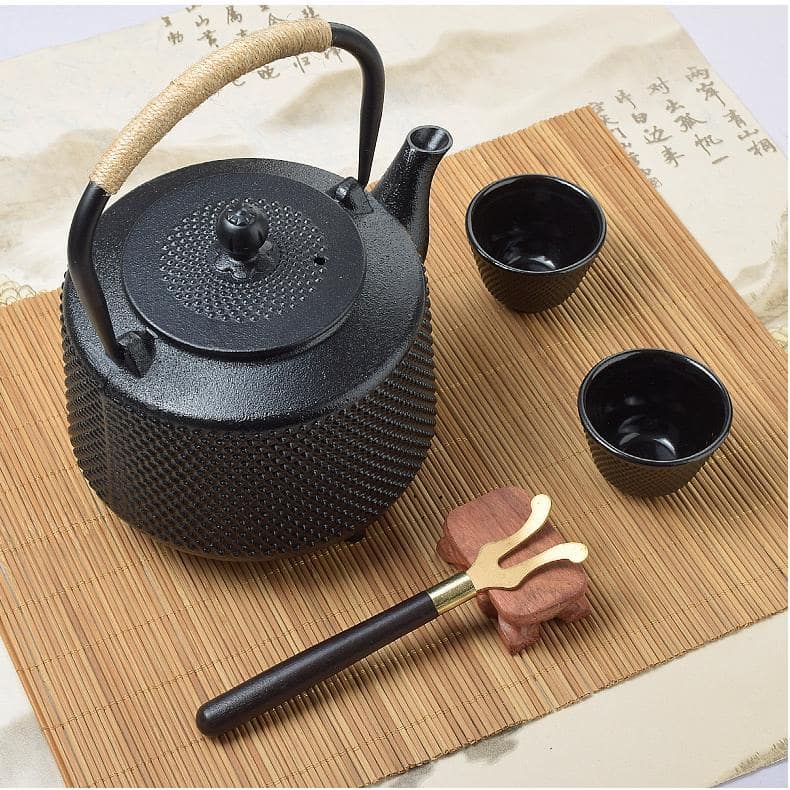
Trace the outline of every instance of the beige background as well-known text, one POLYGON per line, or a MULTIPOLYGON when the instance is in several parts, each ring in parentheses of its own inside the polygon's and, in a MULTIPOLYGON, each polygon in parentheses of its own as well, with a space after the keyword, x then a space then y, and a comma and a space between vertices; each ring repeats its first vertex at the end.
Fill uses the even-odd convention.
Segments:
MULTIPOLYGON (((322 16, 358 26, 376 42, 387 66, 388 92, 374 175, 381 173, 408 129, 421 123, 440 123, 452 131, 458 149, 585 103, 594 102, 616 136, 628 146, 705 249, 778 337, 786 336, 786 161, 666 10, 651 8, 337 8, 321 7, 322 16), (685 131, 667 106, 670 97, 697 121, 685 131), (722 140, 706 148, 728 158, 716 164, 694 137, 722 140), (653 127, 665 130, 666 142, 649 143, 653 127), (743 122, 742 128, 725 117, 732 109, 743 122), (676 166, 664 152, 664 144, 678 157, 676 166), (670 93, 650 89, 661 80, 670 93), (764 140, 758 156, 748 146, 764 140), (719 98, 699 88, 708 82, 719 98), (739 141, 738 133, 759 131, 739 141), (708 68, 708 76, 688 77, 708 68), (633 117, 645 112, 645 124, 633 117)), ((709 784, 733 774, 740 762, 786 738, 786 615, 780 615, 557 713, 420 768, 388 784, 487 784, 510 785, 614 784, 709 784)), ((119 127, 172 76, 208 50, 207 29, 223 44, 242 30, 269 24, 269 16, 301 17, 302 7, 235 7, 243 20, 230 20, 223 6, 178 12, 152 23, 0 63, 0 183, 13 185, 13 194, 0 207, 0 282, 10 279, 39 290, 58 286, 65 266, 63 248, 72 210, 94 161, 119 127), (182 38, 174 44, 167 36, 177 30, 182 38), (42 194, 48 221, 41 223, 42 194), (36 91, 19 91, 34 82, 36 91)), ((284 61, 268 79, 253 75, 221 92, 174 130, 133 174, 129 186, 184 164, 229 156, 269 156, 306 161, 340 173, 354 172, 358 75, 350 58, 310 56, 308 62, 284 61)), ((22 693, 4 683, 2 694, 11 702, 0 715, 0 753, 7 756, 15 781, 54 782, 57 774, 22 693)), ((15 289, 0 284, 0 298, 15 296, 15 289)), ((7 663, 0 677, 14 679, 7 663)))
MULTIPOLYGON (((779 151, 748 152, 751 143, 771 140, 719 78, 668 12, 657 8, 413 7, 321 7, 322 16, 357 25, 375 40, 387 65, 388 91, 374 174, 380 175, 408 129, 421 123, 439 123, 451 130, 459 149, 586 103, 597 102, 619 140, 628 145, 709 254, 773 329, 781 329, 786 298, 783 212, 786 208, 786 161, 779 151), (647 143, 644 132, 663 128, 679 165, 664 162, 663 143, 647 143), (685 111, 700 122, 684 133, 675 119, 685 111), (723 141, 706 152, 694 143, 696 134, 723 141), (699 87, 710 83, 720 98, 705 98, 699 87), (734 110, 744 123, 742 130, 723 116, 734 110), (670 94, 650 91, 660 78, 669 86, 670 94), (664 108, 668 97, 686 108, 672 113, 664 108), (647 123, 637 123, 631 115, 646 112, 647 123), (689 81, 690 69, 709 73, 689 81), (726 154, 729 158, 714 167, 712 160, 726 154), (737 134, 758 132, 741 142, 737 134), (631 97, 631 103, 617 100, 622 93, 631 97)), ((0 103, 4 110, 0 123, 0 182, 15 185, 13 200, 0 207, 0 276, 41 289, 61 279, 63 241, 73 205, 95 160, 116 131, 171 77, 209 50, 206 31, 222 45, 243 30, 268 24, 271 18, 301 17, 301 7, 234 6, 243 19, 229 24, 225 5, 171 13, 169 27, 161 20, 2 63, 0 103), (22 208, 39 204, 45 193, 49 222, 22 208), (20 92, 19 86, 30 83, 34 73, 37 90, 20 92), (174 45, 167 37, 178 32, 184 39, 174 45)), ((254 74, 220 92, 179 125, 131 176, 128 188, 172 167, 213 158, 254 155, 307 161, 335 172, 353 172, 355 160, 354 122, 359 100, 359 79, 353 60, 312 55, 306 65, 291 59, 276 66, 276 76, 265 80, 254 74)))

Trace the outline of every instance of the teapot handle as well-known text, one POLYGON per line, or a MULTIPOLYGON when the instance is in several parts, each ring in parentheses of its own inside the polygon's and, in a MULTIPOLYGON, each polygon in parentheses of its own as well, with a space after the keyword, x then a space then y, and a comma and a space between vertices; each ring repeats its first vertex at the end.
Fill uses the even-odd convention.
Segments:
POLYGON ((275 60, 308 52, 323 51, 332 46, 348 51, 358 62, 363 74, 359 145, 358 180, 363 187, 368 183, 383 108, 384 86, 384 70, 380 55, 370 40, 354 28, 317 19, 281 23, 245 36, 213 52, 186 70, 145 106, 115 138, 94 168, 73 217, 68 240, 68 269, 80 300, 98 334, 107 355, 119 364, 134 368, 122 339, 115 335, 104 295, 99 284, 92 258, 93 239, 99 219, 111 195, 118 191, 134 169, 155 144, 183 118, 218 90, 242 76, 275 60))

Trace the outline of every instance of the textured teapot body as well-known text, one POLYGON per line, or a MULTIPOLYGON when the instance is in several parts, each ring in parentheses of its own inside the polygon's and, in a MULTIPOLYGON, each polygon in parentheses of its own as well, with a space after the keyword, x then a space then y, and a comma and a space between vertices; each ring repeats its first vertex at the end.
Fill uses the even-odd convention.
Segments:
MULTIPOLYGON (((179 170, 149 182, 117 201, 103 216, 94 244, 94 264, 117 332, 123 335, 143 329, 151 345, 143 376, 118 365, 105 354, 69 276, 64 285, 62 312, 70 433, 80 467, 98 494, 126 521, 187 551, 221 557, 260 558, 303 551, 330 541, 352 537, 399 496, 419 469, 433 434, 435 404, 429 306, 423 264, 406 229, 373 198, 368 212, 351 216, 363 236, 377 241, 365 246, 365 271, 361 286, 346 316, 324 337, 303 347, 263 356, 208 353, 161 335, 143 321, 129 298, 123 275, 137 254, 134 230, 161 195, 171 202, 187 199, 189 185, 202 181, 200 207, 212 228, 227 202, 239 191, 237 181, 247 182, 244 199, 256 200, 255 179, 281 169, 284 164, 267 160, 228 160, 179 170), (213 200, 206 182, 214 180, 220 199, 213 200)), ((263 291, 264 276, 250 299, 245 282, 225 282, 244 297, 229 306, 236 324, 246 321, 266 339, 277 316, 260 316, 283 309, 282 287, 263 291)), ((176 280, 191 299, 201 292, 175 277, 182 263, 163 252, 164 260, 151 272, 164 299, 177 300, 184 296, 167 289, 176 280)), ((193 205, 169 206, 169 217, 184 217, 164 229, 162 239, 181 238, 193 260, 202 256, 201 242, 183 236, 182 224, 192 218, 193 205)), ((330 191, 342 179, 315 168, 289 164, 288 168, 322 191, 330 191)), ((270 233, 285 257, 297 240, 287 223, 274 224, 270 233)), ((183 315, 218 309, 197 296, 183 315)), ((192 263, 194 278, 221 277, 219 272, 208 275, 192 263)), ((332 256, 326 256, 323 276, 332 277, 332 256)), ((281 216, 295 210, 280 204, 281 216)), ((232 318, 213 313, 215 322, 232 318)))
POLYGON ((435 127, 415 128, 375 190, 365 191, 383 105, 384 72, 377 51, 363 35, 345 26, 312 20, 279 25, 253 34, 210 55, 173 82, 126 126, 100 160, 77 208, 68 241, 69 270, 64 283, 61 311, 69 432, 81 470, 98 495, 128 523, 188 552, 229 559, 262 559, 307 551, 333 541, 354 538, 406 489, 426 456, 434 429, 435 403, 430 309, 423 261, 428 240, 428 196, 435 167, 452 142, 448 133, 435 127), (104 210, 110 197, 160 136, 217 88, 269 60, 333 46, 348 50, 363 67, 359 176, 344 177, 307 165, 268 159, 224 160, 183 168, 145 183, 104 210))

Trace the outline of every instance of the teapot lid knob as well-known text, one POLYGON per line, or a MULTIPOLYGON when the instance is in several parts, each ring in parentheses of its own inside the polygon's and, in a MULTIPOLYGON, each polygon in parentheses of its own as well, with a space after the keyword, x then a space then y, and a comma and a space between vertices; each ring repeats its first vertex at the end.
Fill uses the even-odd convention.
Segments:
POLYGON ((219 243, 230 256, 236 260, 241 261, 249 260, 257 255, 265 243, 269 233, 269 222, 261 209, 256 205, 246 204, 229 206, 220 214, 216 227, 216 233, 219 243))

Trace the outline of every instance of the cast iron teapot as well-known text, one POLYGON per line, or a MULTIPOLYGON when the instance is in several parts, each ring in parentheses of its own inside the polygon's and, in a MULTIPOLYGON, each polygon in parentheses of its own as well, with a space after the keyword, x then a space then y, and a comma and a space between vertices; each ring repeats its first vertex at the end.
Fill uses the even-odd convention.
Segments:
POLYGON ((332 541, 354 538, 404 491, 424 460, 434 430, 435 404, 430 313, 423 262, 428 242, 428 198, 434 170, 451 143, 450 134, 438 127, 415 128, 376 188, 366 191, 383 106, 384 72, 379 53, 367 38, 350 27, 318 20, 282 23, 250 35, 210 54, 175 80, 122 130, 94 169, 71 224, 61 312, 69 426, 74 451, 84 475, 101 498, 128 523, 189 552, 230 559, 266 558, 305 551, 332 541), (343 177, 308 165, 267 159, 237 159, 208 162, 167 173, 133 190, 102 211, 149 149, 183 117, 224 85, 276 59, 332 47, 350 52, 360 64, 363 76, 358 177, 343 177))

